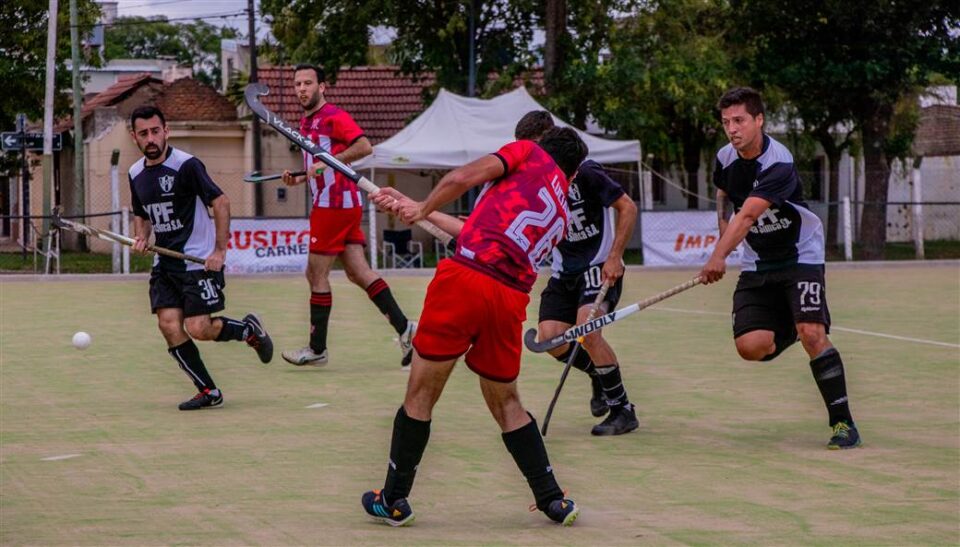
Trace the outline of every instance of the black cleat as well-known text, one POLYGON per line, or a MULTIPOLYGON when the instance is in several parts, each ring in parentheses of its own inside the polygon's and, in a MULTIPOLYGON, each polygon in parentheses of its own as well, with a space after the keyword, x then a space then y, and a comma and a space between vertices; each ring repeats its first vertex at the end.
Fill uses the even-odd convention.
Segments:
POLYGON ((388 506, 385 502, 381 494, 381 489, 366 492, 362 497, 362 505, 368 515, 376 520, 395 527, 406 526, 412 523, 415 517, 411 507, 405 498, 398 499, 388 506))
POLYGON ((205 390, 199 393, 192 398, 179 404, 178 408, 182 411, 195 410, 206 408, 218 407, 222 405, 224 401, 222 393, 221 391, 219 395, 214 396, 210 394, 210 390, 205 390))
POLYGON ((246 343, 256 351, 262 363, 267 364, 272 360, 273 354, 273 345, 272 340, 263 327, 259 318, 255 313, 251 313, 244 317, 244 322, 248 328, 248 334, 246 338, 246 343))
POLYGON ((597 374, 591 374, 590 377, 592 385, 592 396, 590 402, 590 406, 591 414, 595 417, 600 417, 606 414, 610 410, 605 400, 602 385, 597 374))
POLYGON ((591 434, 597 436, 621 435, 639 428, 639 422, 636 416, 635 410, 633 404, 628 404, 611 411, 610 415, 602 422, 592 428, 591 434))
POLYGON ((828 449, 834 450, 841 449, 848 449, 855 448, 861 445, 861 438, 856 427, 852 422, 848 423, 842 420, 833 426, 833 435, 827 445, 828 449))
POLYGON ((579 515, 580 509, 572 499, 561 499, 552 501, 544 512, 551 520, 563 526, 571 526, 579 515))

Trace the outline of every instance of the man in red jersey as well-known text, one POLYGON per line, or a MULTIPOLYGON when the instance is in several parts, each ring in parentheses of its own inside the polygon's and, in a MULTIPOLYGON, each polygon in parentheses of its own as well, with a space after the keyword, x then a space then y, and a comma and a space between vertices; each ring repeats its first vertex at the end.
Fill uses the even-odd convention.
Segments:
MULTIPOLYGON (((281 356, 291 364, 321 366, 328 362, 327 333, 332 301, 329 273, 336 258, 341 259, 348 279, 366 291, 370 299, 387 318, 398 335, 402 354, 401 366, 408 367, 412 354, 411 341, 416 325, 405 316, 393 296, 386 282, 371 269, 364 254, 365 238, 360 228, 362 202, 356 183, 304 152, 306 176, 294 176, 288 171, 283 172, 283 182, 290 187, 309 181, 312 201, 310 221, 311 236, 306 276, 311 288, 310 309, 311 330, 309 344, 301 349, 284 351, 281 356)), ((325 87, 323 70, 316 66, 303 64, 294 68, 294 86, 305 115, 300 122, 300 132, 348 165, 372 153, 372 145, 348 113, 325 101, 324 96, 325 87)))
POLYGON ((448 173, 422 204, 402 197, 399 193, 380 192, 373 199, 409 224, 422 219, 439 220, 443 229, 456 225, 442 222, 435 211, 472 188, 489 181, 458 235, 455 257, 441 262, 427 291, 423 313, 413 344, 416 349, 404 403, 395 416, 387 477, 383 489, 364 493, 362 505, 370 516, 394 526, 409 524, 415 517, 407 499, 428 440, 432 411, 458 358, 464 354, 467 366, 479 375, 482 394, 501 430, 503 441, 534 492, 536 507, 554 521, 570 526, 580 511, 558 486, 535 420, 522 406, 516 386, 522 348, 522 328, 531 289, 536 278, 536 266, 565 235, 568 216, 566 197, 570 180, 587 153, 587 147, 572 128, 556 128, 546 133, 538 144, 527 140, 512 142, 496 152, 448 173))

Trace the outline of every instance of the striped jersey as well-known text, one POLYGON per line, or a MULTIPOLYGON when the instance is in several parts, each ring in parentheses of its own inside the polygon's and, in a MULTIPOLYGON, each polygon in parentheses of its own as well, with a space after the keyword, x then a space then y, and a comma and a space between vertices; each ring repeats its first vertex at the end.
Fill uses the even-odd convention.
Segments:
POLYGON ((772 204, 755 222, 746 236, 742 259, 742 269, 746 271, 762 271, 776 269, 796 264, 809 264, 822 265, 824 261, 824 234, 821 221, 809 208, 803 199, 801 182, 790 152, 781 143, 764 134, 762 154, 752 160, 742 159, 730 143, 718 150, 714 174, 714 184, 728 195, 736 210, 740 210, 747 198, 756 196, 768 201, 772 204))
POLYGON ((522 140, 507 144, 494 154, 504 164, 504 176, 486 184, 457 239, 457 247, 453 260, 484 273, 513 288, 529 293, 536 279, 536 267, 565 235, 568 216, 566 198, 569 184, 566 177, 550 155, 532 141, 522 140))
MULTIPOLYGON (((348 148, 363 136, 363 132, 347 112, 329 103, 326 103, 313 113, 300 119, 300 133, 331 154, 336 155, 348 148)), ((326 168, 320 176, 312 175, 318 166, 324 166, 321 162, 304 151, 304 166, 307 173, 314 207, 338 209, 346 209, 363 206, 358 189, 353 181, 331 168, 326 168)))
POLYGON ((592 160, 587 160, 580 165, 575 177, 570 184, 568 194, 568 202, 570 217, 566 237, 553 250, 552 265, 553 277, 582 274, 592 266, 605 263, 610 253, 615 235, 614 212, 611 206, 625 194, 621 186, 609 177, 600 164, 592 160))
MULTIPOLYGON (((157 246, 206 259, 214 250, 216 239, 215 228, 207 209, 223 192, 210 178, 202 162, 194 156, 168 145, 165 160, 160 164, 147 166, 143 157, 129 168, 129 179, 133 213, 151 223, 157 246)), ((204 265, 155 254, 153 268, 170 271, 202 270, 204 265)))

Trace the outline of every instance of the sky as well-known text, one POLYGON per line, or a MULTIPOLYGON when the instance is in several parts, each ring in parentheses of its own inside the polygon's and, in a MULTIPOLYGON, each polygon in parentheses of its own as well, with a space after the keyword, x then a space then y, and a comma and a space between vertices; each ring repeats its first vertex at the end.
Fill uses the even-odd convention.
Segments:
MULTIPOLYGON (((164 15, 169 19, 184 18, 202 18, 209 23, 219 26, 228 25, 236 28, 246 33, 248 23, 245 11, 247 7, 247 0, 118 0, 118 16, 141 16, 146 17, 164 15), (211 15, 226 15, 233 14, 228 17, 204 18, 211 15)), ((262 37, 269 33, 269 25, 258 23, 258 37, 262 37)), ((255 0, 256 9, 259 10, 259 1, 255 0)))

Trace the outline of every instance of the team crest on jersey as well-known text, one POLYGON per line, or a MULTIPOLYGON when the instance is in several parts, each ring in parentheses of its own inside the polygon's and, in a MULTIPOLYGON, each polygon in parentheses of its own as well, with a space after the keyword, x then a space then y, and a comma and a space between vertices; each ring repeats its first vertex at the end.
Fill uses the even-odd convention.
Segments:
POLYGON ((170 192, 173 186, 174 180, 174 176, 170 175, 166 175, 159 178, 159 182, 161 189, 164 193, 170 192))
POLYGON ((578 186, 576 183, 570 183, 568 191, 568 195, 569 199, 573 202, 577 202, 582 201, 578 186))

